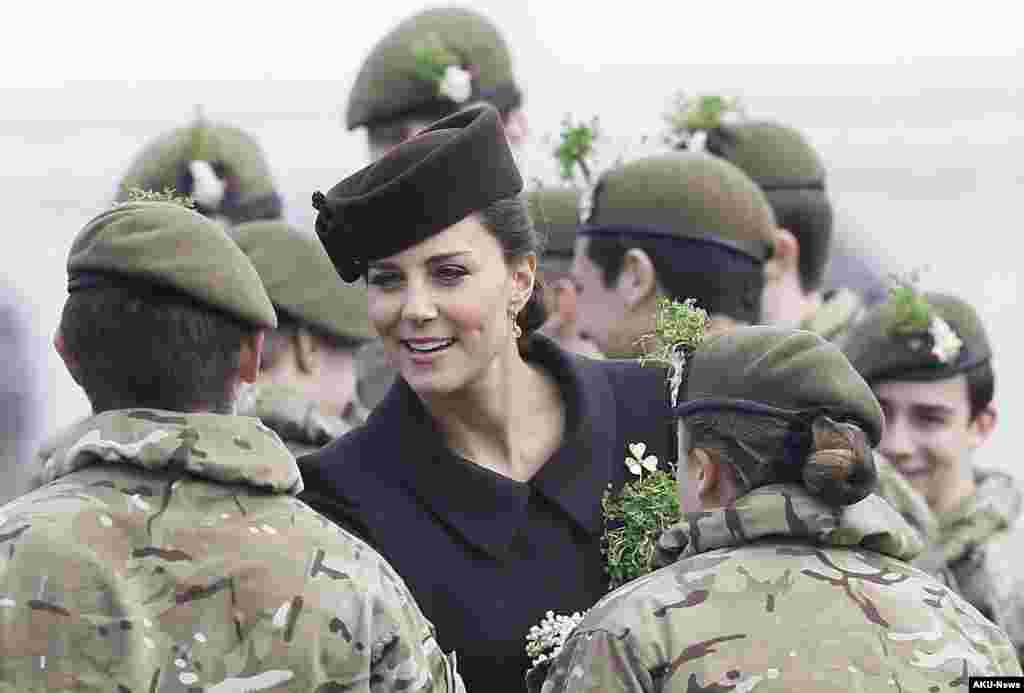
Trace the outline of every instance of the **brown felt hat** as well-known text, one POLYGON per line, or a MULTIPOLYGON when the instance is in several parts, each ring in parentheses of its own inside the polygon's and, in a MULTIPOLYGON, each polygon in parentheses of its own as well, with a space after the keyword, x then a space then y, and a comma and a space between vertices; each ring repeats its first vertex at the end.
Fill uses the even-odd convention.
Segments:
POLYGON ((364 274, 369 262, 391 256, 440 232, 496 201, 516 196, 522 190, 523 181, 507 141, 498 111, 491 105, 478 105, 438 121, 416 136, 391 150, 387 155, 337 184, 325 195, 319 191, 313 194, 313 205, 318 211, 316 231, 339 274, 345 281, 352 282, 364 274))

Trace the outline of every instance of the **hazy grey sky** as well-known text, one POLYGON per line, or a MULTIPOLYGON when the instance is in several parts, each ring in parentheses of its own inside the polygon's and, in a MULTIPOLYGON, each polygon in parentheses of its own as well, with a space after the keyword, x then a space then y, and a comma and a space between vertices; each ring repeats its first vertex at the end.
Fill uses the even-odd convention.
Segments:
MULTIPOLYGON (((596 70, 605 65, 741 63, 888 64, 925 56, 1020 56, 1022 39, 1016 2, 985 0, 962 3, 907 0, 840 2, 833 0, 789 0, 686 3, 651 0, 604 2, 569 0, 490 0, 463 3, 490 15, 507 33, 518 52, 596 70)), ((85 3, 17 2, 5 7, 5 36, 0 52, 6 86, 52 85, 68 80, 91 79, 320 79, 338 78, 354 68, 369 48, 395 21, 423 7, 425 3, 397 0, 362 2, 240 2, 236 0, 181 0, 166 3, 119 0, 99 0, 85 3)))

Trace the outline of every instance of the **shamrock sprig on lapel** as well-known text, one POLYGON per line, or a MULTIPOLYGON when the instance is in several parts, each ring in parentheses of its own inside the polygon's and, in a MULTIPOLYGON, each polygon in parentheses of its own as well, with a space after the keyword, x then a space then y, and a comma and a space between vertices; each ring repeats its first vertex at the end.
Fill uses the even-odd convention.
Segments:
POLYGON ((652 455, 645 456, 647 448, 645 443, 639 442, 629 444, 628 448, 630 455, 626 457, 625 463, 629 471, 634 475, 642 478, 644 470, 651 472, 658 470, 658 458, 652 455))

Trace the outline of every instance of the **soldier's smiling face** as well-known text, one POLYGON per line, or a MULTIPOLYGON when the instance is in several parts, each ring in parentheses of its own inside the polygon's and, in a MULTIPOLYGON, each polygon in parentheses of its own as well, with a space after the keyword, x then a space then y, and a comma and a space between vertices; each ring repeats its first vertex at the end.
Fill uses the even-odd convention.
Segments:
POLYGON ((972 417, 966 376, 960 375, 944 380, 928 382, 902 381, 883 381, 874 385, 874 390, 882 406, 886 421, 885 432, 879 449, 925 498, 934 511, 941 513, 951 511, 974 490, 971 454, 986 440, 994 425, 995 415, 991 408, 972 417))
POLYGON ((509 312, 510 305, 522 307, 532 288, 536 259, 532 254, 516 262, 507 262, 497 239, 472 215, 404 251, 370 264, 367 273, 369 316, 394 366, 414 391, 423 396, 445 395, 499 376, 504 360, 515 354, 516 349, 509 312))

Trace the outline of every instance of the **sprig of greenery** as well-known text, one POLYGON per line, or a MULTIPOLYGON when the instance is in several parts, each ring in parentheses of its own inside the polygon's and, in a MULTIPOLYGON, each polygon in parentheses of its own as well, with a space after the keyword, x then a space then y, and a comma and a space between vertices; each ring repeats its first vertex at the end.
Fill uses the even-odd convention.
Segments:
POLYGON ((137 202, 166 202, 180 205, 190 209, 194 209, 196 205, 193 199, 190 195, 179 195, 173 187, 165 187, 162 191, 158 191, 147 190, 140 187, 130 187, 127 192, 127 199, 126 203, 137 202))
POLYGON ((727 113, 737 113, 742 114, 743 110, 738 99, 715 95, 701 95, 690 97, 681 92, 674 97, 671 110, 665 114, 665 119, 669 127, 671 135, 677 140, 686 141, 696 132, 713 130, 721 126, 723 118, 727 113))
POLYGON ((657 302, 655 331, 640 338, 639 343, 645 353, 640 362, 656 361, 670 366, 676 364, 680 351, 685 355, 692 354, 704 340, 709 321, 708 313, 696 305, 696 299, 690 298, 682 302, 672 299, 662 298, 657 302))
POLYGON ((566 180, 573 180, 575 176, 575 170, 578 165, 585 182, 589 185, 593 184, 592 171, 587 159, 594 154, 594 142, 599 138, 598 119, 595 115, 590 124, 573 122, 571 116, 567 115, 563 121, 559 144, 554 153, 560 168, 561 177, 566 180))
POLYGON ((626 484, 618 495, 606 491, 602 500, 606 526, 602 541, 602 548, 610 581, 610 589, 615 589, 628 582, 650 572, 658 539, 661 534, 680 519, 680 513, 674 471, 658 469, 626 484))
POLYGON ((459 64, 459 58, 450 50, 444 44, 439 35, 431 33, 413 48, 414 58, 414 71, 417 78, 422 81, 433 83, 440 83, 444 78, 446 69, 451 66, 459 64))
POLYGON ((919 272, 915 271, 907 275, 890 275, 893 285, 890 289, 889 302, 889 326, 891 330, 901 333, 916 333, 926 331, 931 327, 934 310, 917 288, 919 280, 919 272))

